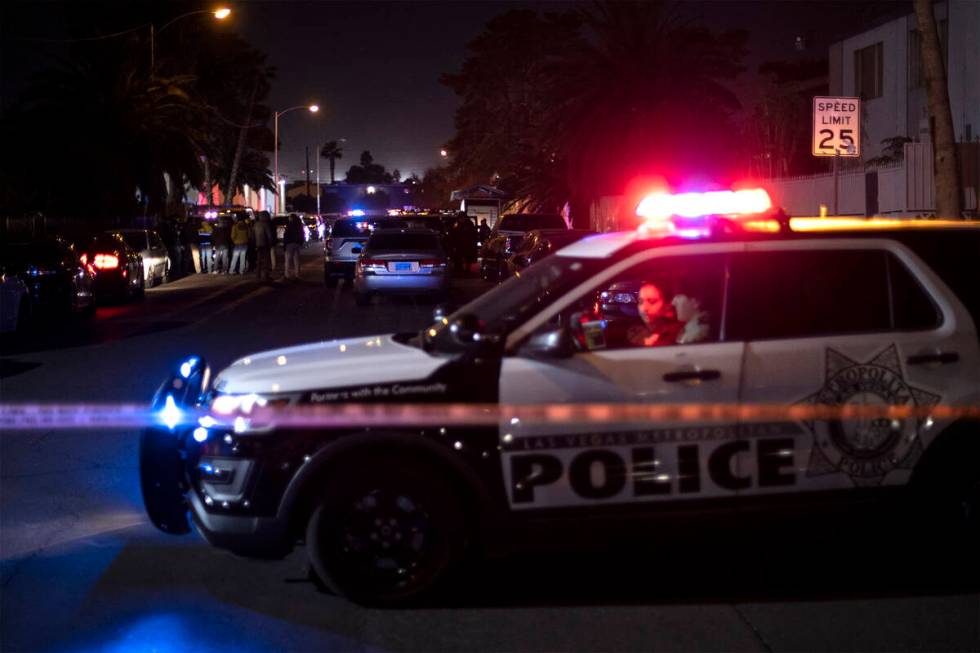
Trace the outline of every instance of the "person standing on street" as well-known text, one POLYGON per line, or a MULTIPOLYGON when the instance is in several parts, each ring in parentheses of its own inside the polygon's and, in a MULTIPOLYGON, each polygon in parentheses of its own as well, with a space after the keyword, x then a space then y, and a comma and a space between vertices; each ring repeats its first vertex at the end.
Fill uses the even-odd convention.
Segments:
POLYGON ((268 211, 261 211, 257 220, 254 225, 253 233, 256 250, 256 270, 257 276, 260 281, 270 281, 270 250, 275 242, 275 238, 270 221, 270 215, 268 211))
POLYGON ((185 248, 185 257, 184 255, 185 267, 184 272, 188 274, 201 272, 198 242, 198 233, 200 220, 193 216, 188 216, 184 221, 181 227, 181 241, 185 248))
POLYGON ((290 214, 285 229, 283 239, 285 255, 284 272, 284 278, 298 280, 299 278, 299 261, 300 251, 304 243, 303 225, 298 215, 294 214, 290 214))
POLYGON ((228 216, 222 215, 217 219, 212 236, 212 240, 214 252, 215 266, 214 273, 230 273, 229 264, 231 241, 231 224, 228 216))
POLYGON ((213 250, 212 243, 213 227, 209 220, 206 218, 200 221, 198 231, 198 246, 201 260, 199 271, 206 274, 214 272, 213 250))
POLYGON ((246 271, 246 260, 250 236, 250 229, 245 217, 239 216, 235 218, 235 222, 231 229, 231 239, 233 250, 229 269, 229 273, 236 273, 242 276, 246 271), (236 263, 239 265, 237 272, 235 271, 236 263))
POLYGON ((488 225, 486 218, 480 220, 480 224, 478 230, 478 238, 480 244, 484 243, 488 240, 491 233, 491 229, 488 225))

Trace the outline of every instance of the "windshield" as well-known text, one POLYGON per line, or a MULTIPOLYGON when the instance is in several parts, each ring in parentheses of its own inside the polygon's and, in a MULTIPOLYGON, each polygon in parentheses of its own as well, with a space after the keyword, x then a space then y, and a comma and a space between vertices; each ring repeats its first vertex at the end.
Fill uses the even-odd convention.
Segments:
POLYGON ((383 250, 412 251, 422 250, 427 251, 437 250, 439 246, 437 238, 433 235, 413 233, 392 233, 390 234, 376 234, 371 237, 368 244, 369 249, 373 251, 383 250))
POLYGON ((466 348, 451 336, 448 326, 463 315, 474 315, 479 322, 482 333, 503 337, 531 317, 539 312, 565 293, 593 275, 605 262, 598 259, 583 259, 555 256, 550 256, 542 261, 462 307, 442 322, 437 323, 422 332, 422 343, 427 350, 455 352, 466 348))

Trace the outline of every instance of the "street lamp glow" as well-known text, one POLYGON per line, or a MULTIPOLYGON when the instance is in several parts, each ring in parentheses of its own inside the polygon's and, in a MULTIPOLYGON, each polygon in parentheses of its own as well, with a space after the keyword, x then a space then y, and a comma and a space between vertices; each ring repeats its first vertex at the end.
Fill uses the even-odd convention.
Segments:
POLYGON ((213 12, 214 18, 221 20, 227 18, 231 13, 231 9, 226 7, 222 7, 213 12))
POLYGON ((315 113, 319 111, 319 106, 316 104, 314 104, 309 106, 309 111, 313 113, 315 113))
POLYGON ((445 149, 441 149, 440 151, 440 155, 443 157, 447 157, 448 155, 448 151, 445 149))

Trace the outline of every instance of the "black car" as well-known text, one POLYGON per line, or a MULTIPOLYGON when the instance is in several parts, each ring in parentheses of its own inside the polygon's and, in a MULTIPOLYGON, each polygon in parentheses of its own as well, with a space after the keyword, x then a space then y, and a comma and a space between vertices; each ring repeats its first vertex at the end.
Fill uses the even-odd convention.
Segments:
POLYGON ((555 214, 506 214, 494 226, 487 241, 483 243, 480 253, 481 263, 480 268, 482 277, 486 280, 500 280, 507 275, 506 260, 521 243, 528 232, 540 229, 568 229, 562 216, 555 214))
POLYGON ((0 265, 5 275, 20 278, 27 288, 30 299, 28 308, 33 317, 51 316, 65 316, 75 314, 91 314, 94 310, 90 269, 81 262, 74 246, 65 239, 55 237, 26 242, 5 244, 0 255, 0 265))
POLYGON ((119 234, 105 233, 95 237, 85 245, 80 255, 81 260, 94 274, 93 288, 96 302, 128 301, 142 297, 145 289, 145 281, 142 257, 119 234))
POLYGON ((507 260, 507 267, 509 276, 520 272, 537 261, 564 247, 585 237, 597 233, 591 230, 571 229, 541 229, 528 232, 521 244, 507 260))

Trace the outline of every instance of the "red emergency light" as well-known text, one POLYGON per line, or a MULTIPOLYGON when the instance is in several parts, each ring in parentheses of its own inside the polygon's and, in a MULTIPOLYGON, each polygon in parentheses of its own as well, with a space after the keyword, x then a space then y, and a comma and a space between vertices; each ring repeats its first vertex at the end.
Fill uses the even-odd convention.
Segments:
POLYGON ((689 218, 714 215, 741 215, 762 213, 772 208, 770 197, 764 189, 753 189, 715 191, 700 193, 684 193, 680 194, 654 193, 645 197, 637 206, 636 215, 651 220, 665 220, 674 216, 689 218))

